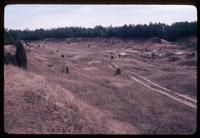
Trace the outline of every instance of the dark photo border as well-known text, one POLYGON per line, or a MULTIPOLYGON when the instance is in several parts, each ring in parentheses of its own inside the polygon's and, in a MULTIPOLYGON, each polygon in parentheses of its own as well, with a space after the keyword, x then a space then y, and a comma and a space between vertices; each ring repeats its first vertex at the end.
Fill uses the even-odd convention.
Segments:
MULTIPOLYGON (((5 133, 4 128, 4 76, 4 59, 3 61, 4 57, 3 58, 4 52, 4 46, 3 48, 4 42, 4 13, 4 9, 6 5, 17 4, 148 4, 159 4, 180 5, 192 5, 196 7, 197 11, 197 21, 198 25, 197 42, 197 53, 198 51, 197 58, 197 76, 198 74, 197 81, 197 87, 198 85, 197 92, 197 124, 196 133, 191 135, 182 135, 185 136, 190 136, 195 137, 200 134, 199 129, 199 116, 200 118, 199 109, 199 98, 200 94, 198 93, 200 85, 199 80, 199 71, 198 73, 200 63, 199 62, 199 29, 199 20, 198 22, 199 16, 199 11, 198 2, 200 5, 200 1, 199 3, 198 0, 0 0, 0 11, 1 9, 0 16, 0 23, 1 33, 0 37, 1 37, 0 41, 1 45, 0 49, 1 61, 0 59, 1 67, 1 73, 0 77, 1 81, 0 80, 1 85, 0 98, 0 107, 1 111, 0 120, 0 137, 13 137, 18 136, 16 137, 36 136, 72 136, 67 134, 61 135, 34 135, 26 134, 28 135, 16 134, 9 134, 5 133)), ((133 135, 136 136, 149 136, 147 135, 133 135)), ((164 135, 167 136, 172 136, 170 135, 164 135)), ((157 135, 155 136, 159 136, 161 135, 157 135)), ((84 135, 87 136, 89 135, 84 135)), ((95 136, 97 135, 92 135, 95 136)))

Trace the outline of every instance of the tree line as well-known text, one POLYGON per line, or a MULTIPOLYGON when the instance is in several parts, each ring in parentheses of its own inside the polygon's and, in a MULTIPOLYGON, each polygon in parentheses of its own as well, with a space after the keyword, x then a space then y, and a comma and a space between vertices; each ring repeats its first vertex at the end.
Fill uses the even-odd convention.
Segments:
POLYGON ((100 37, 107 38, 111 37, 132 38, 145 38, 156 37, 165 39, 169 41, 174 41, 180 38, 198 34, 197 33, 197 23, 196 21, 194 22, 178 22, 174 23, 171 25, 167 25, 163 23, 152 23, 141 25, 140 24, 136 25, 130 24, 128 25, 126 24, 122 26, 118 27, 114 27, 110 26, 108 27, 104 27, 100 25, 95 26, 94 28, 74 27, 62 27, 49 29, 45 29, 27 30, 29 29, 23 30, 12 30, 4 29, 4 43, 11 43, 15 40, 17 39, 29 41, 34 40, 39 40, 47 38, 55 38, 62 39, 74 37, 100 37))

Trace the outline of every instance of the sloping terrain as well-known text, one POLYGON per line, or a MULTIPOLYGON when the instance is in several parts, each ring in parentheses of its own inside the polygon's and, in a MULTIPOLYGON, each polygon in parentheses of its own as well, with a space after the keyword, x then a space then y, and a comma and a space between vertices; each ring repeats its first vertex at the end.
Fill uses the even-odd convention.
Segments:
POLYGON ((5 131, 9 133, 24 134, 24 133, 28 134, 36 133, 34 134, 63 133, 84 133, 128 133, 130 132, 135 133, 139 131, 132 126, 127 123, 125 123, 105 117, 100 110, 88 105, 79 99, 74 97, 73 93, 64 88, 60 85, 47 80, 42 75, 38 75, 34 73, 27 71, 22 70, 14 66, 6 65, 5 68, 5 91, 4 104, 5 108, 4 112, 5 120, 5 131))
MULTIPOLYGON (((197 66, 196 68, 197 52, 193 49, 188 48, 178 43, 172 43, 162 39, 160 42, 155 42, 151 39, 147 40, 125 39, 112 38, 108 39, 98 38, 69 38, 71 39, 61 40, 48 39, 40 41, 31 42, 30 45, 25 47, 28 59, 28 70, 24 70, 12 65, 4 65, 4 117, 5 131, 8 133, 38 133, 36 134, 63 133, 68 134, 72 133, 91 134, 95 133, 106 134, 120 133, 127 134, 190 134, 195 133, 196 129, 197 75, 197 66), (116 68, 121 68, 121 75, 115 75, 116 68), (65 73, 68 66, 70 73, 65 73)), ((4 52, 13 50, 12 46, 5 46, 4 52)))

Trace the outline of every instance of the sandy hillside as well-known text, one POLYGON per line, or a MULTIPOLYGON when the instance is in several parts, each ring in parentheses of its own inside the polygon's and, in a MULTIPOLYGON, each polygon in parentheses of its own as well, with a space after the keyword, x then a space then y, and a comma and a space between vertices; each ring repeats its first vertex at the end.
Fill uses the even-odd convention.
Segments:
MULTIPOLYGON (((48 39, 40 41, 35 41, 30 43, 31 47, 25 45, 28 61, 28 69, 24 70, 12 65, 4 65, 4 128, 7 133, 38 134, 47 134, 51 133, 62 134, 73 134, 77 133, 98 134, 173 134, 190 134, 195 133, 196 129, 197 89, 197 53, 195 49, 187 48, 181 43, 173 43, 163 40, 156 42, 152 39, 142 40, 112 38, 108 39, 92 38, 69 38, 71 39, 60 40, 48 39), (117 68, 121 69, 121 75, 114 75, 117 68), (66 67, 69 67, 69 73, 66 73, 66 67)), ((14 53, 13 46, 5 46, 4 51, 14 53)))

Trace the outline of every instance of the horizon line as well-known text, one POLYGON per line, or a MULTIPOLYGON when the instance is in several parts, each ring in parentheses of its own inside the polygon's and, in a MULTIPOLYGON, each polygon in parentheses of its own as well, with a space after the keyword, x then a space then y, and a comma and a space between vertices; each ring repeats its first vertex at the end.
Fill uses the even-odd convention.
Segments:
POLYGON ((186 22, 190 23, 197 22, 197 20, 195 21, 180 21, 172 22, 171 24, 162 22, 154 22, 150 21, 149 23, 145 23, 131 24, 127 24, 116 26, 111 25, 107 26, 99 25, 101 24, 95 25, 92 27, 76 26, 60 26, 48 28, 41 28, 29 29, 31 28, 17 29, 5 28, 5 27, 4 25, 4 29, 16 31, 26 31, 26 30, 30 31, 34 31, 42 29, 45 30, 49 30, 61 28, 82 28, 89 29, 93 29, 98 26, 100 26, 104 28, 115 27, 122 27, 126 25, 128 26, 131 25, 135 26, 139 25, 143 25, 158 24, 163 24, 169 26, 170 26, 176 23, 182 23, 186 22))

